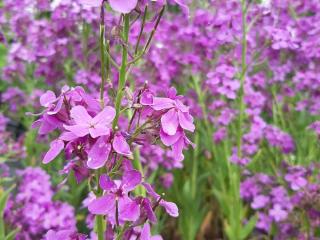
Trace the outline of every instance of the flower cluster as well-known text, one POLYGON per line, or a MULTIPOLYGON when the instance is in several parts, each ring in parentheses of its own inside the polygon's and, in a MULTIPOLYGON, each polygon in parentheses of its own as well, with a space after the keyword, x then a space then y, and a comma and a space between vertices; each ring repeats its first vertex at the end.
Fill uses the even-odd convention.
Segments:
MULTIPOLYGON (((269 176, 260 171, 262 166, 265 171, 276 170, 281 159, 301 163, 316 160, 318 153, 316 139, 306 143, 305 130, 311 129, 320 137, 320 126, 318 118, 320 111, 320 50, 320 28, 316 23, 320 21, 320 4, 318 0, 270 1, 193 1, 189 11, 186 0, 107 0, 78 0, 70 1, 24 0, 18 1, 4 0, 0 12, 0 47, 8 48, 5 67, 1 68, 1 85, 0 106, 6 116, 0 114, 0 153, 5 159, 24 158, 31 159, 30 150, 25 151, 24 134, 11 129, 28 127, 20 112, 33 110, 39 118, 32 126, 39 128, 39 139, 51 144, 43 158, 43 163, 60 164, 53 159, 63 155, 65 159, 61 173, 74 172, 77 181, 88 181, 92 198, 86 205, 92 214, 104 217, 108 224, 105 234, 111 238, 123 230, 123 239, 151 238, 149 223, 155 223, 155 208, 162 206, 171 216, 177 216, 177 208, 152 190, 148 180, 158 188, 158 179, 165 188, 173 183, 172 169, 189 167, 189 159, 184 161, 184 152, 192 143, 189 134, 196 130, 192 116, 196 116, 200 129, 195 139, 199 145, 193 155, 195 159, 211 159, 204 164, 198 162, 180 176, 192 176, 192 186, 203 171, 212 171, 201 176, 210 176, 207 186, 217 189, 226 189, 215 185, 221 183, 214 178, 216 168, 219 164, 229 166, 224 159, 241 166, 242 173, 253 172, 243 182, 240 190, 243 198, 259 216, 255 234, 271 232, 279 239, 287 239, 292 236, 304 238, 318 237, 314 232, 306 233, 307 226, 316 226, 319 220, 317 177, 314 168, 286 166, 281 171, 269 176), (296 221, 303 213, 310 222, 306 226, 296 221), (243 8, 240 2, 247 2, 245 17, 243 8), (51 91, 43 90, 48 84, 51 91), (244 32, 243 19, 247 23, 244 32), (273 225, 277 225, 277 231, 273 231, 273 225), (213 161, 213 170, 208 168, 213 161), (176 86, 181 97, 172 86, 176 86), (102 54, 100 59, 99 46, 102 54)), ((66 230, 51 225, 46 239, 86 239, 85 235, 77 234, 73 226, 66 230)), ((22 235, 42 236, 49 227, 36 227, 32 217, 22 235)), ((53 192, 50 187, 44 187, 48 193, 42 195, 55 209, 64 208, 51 201, 53 192)), ((222 179, 229 179, 230 172, 236 165, 221 173, 222 179)), ((28 131, 26 146, 31 147, 33 133, 28 131)), ((17 216, 27 214, 19 204, 17 216)), ((1 165, 7 175, 7 165, 1 165)), ((208 191, 199 187, 199 193, 208 191)), ((31 207, 23 202, 30 212, 31 207)), ((11 222, 19 222, 15 217, 11 222)))
MULTIPOLYGON (((142 182, 142 178, 141 173, 127 166, 123 173, 121 180, 112 180, 106 175, 101 175, 100 178, 99 183, 104 192, 103 196, 97 198, 90 201, 88 207, 89 211, 94 214, 107 215, 108 223, 112 226, 117 226, 127 224, 131 222, 131 228, 126 231, 131 232, 134 227, 142 224, 148 220, 152 223, 156 223, 156 217, 154 211, 158 206, 162 206, 168 214, 174 217, 178 217, 178 208, 174 203, 165 201, 160 195, 158 195, 148 183, 142 182), (133 199, 132 194, 137 187, 143 187, 147 192, 149 196, 148 197, 139 196, 133 199)), ((129 240, 130 236, 128 236, 129 240)))
POLYGON ((182 150, 190 143, 183 130, 194 131, 193 118, 189 113, 189 109, 181 101, 181 96, 176 96, 175 88, 169 91, 170 96, 166 98, 160 97, 155 97, 147 90, 143 91, 141 98, 141 104, 147 107, 138 109, 139 114, 145 115, 141 130, 131 132, 112 129, 112 125, 115 115, 115 109, 110 106, 106 106, 101 109, 99 101, 86 93, 82 87, 70 88, 66 85, 62 90, 61 94, 57 97, 52 91, 48 91, 41 96, 40 101, 41 105, 46 108, 42 114, 41 118, 32 125, 39 128, 39 135, 47 134, 58 128, 61 132, 60 136, 55 140, 51 142, 49 150, 43 158, 43 163, 50 163, 64 148, 69 157, 78 157, 79 161, 78 166, 91 169, 98 169, 113 161, 113 153, 129 158, 133 156, 128 142, 133 143, 143 144, 141 137, 147 138, 148 134, 158 135, 163 143, 167 146, 172 148, 172 154, 175 159, 181 161, 183 158, 182 150))
POLYGON ((22 127, 20 126, 16 126, 16 122, 10 122, 12 121, 1 113, 0 114, 0 154, 5 157, 9 157, 12 159, 20 159, 24 158, 26 154, 25 152, 25 148, 23 145, 24 136, 20 134, 21 129, 17 129, 22 127))
POLYGON ((241 185, 240 192, 243 199, 250 204, 251 210, 258 212, 258 220, 256 224, 256 229, 261 231, 256 233, 262 235, 270 232, 273 224, 277 227, 277 239, 285 239, 298 236, 303 240, 307 237, 311 238, 316 236, 314 230, 320 220, 319 197, 319 176, 316 170, 317 166, 311 166, 306 168, 301 166, 290 166, 284 163, 282 170, 277 173, 278 177, 260 173, 253 175, 247 175, 241 185), (312 226, 311 231, 306 231, 304 224, 309 224, 312 226), (306 215, 309 223, 304 223, 300 221, 306 215))
POLYGON ((51 186, 50 177, 43 169, 29 167, 18 172, 19 181, 18 182, 17 193, 11 197, 6 207, 4 219, 5 218, 6 222, 14 228, 18 228, 20 229, 15 238, 23 240, 28 239, 41 239, 47 231, 51 229, 56 230, 65 230, 76 231, 76 222, 73 207, 66 203, 52 200, 54 193, 51 186))

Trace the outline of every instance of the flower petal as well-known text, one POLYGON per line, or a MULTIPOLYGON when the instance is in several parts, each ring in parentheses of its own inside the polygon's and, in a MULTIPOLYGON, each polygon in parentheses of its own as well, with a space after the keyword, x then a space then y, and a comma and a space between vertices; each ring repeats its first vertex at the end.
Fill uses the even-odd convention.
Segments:
POLYGON ((72 108, 70 112, 72 118, 75 120, 76 124, 80 125, 81 124, 90 124, 92 120, 92 118, 88 113, 86 109, 82 106, 76 106, 72 108))
POLYGON ((80 2, 79 0, 80 4, 85 5, 83 6, 96 7, 100 7, 102 2, 101 0, 80 0, 80 2))
POLYGON ((105 142, 104 139, 105 138, 99 138, 89 151, 88 156, 87 166, 92 169, 97 169, 103 167, 108 159, 108 158, 111 148, 110 144, 105 142))
POLYGON ((143 240, 150 240, 151 233, 150 230, 150 225, 147 223, 145 223, 141 231, 140 239, 143 240))
POLYGON ((159 199, 160 195, 156 193, 152 187, 149 183, 143 182, 142 184, 146 190, 148 194, 157 200, 159 199))
POLYGON ((174 103, 175 103, 174 100, 170 99, 171 98, 154 97, 153 100, 153 104, 150 106, 155 110, 162 110, 171 108, 175 106, 174 103))
POLYGON ((51 104, 52 103, 56 100, 56 96, 54 92, 49 90, 45 92, 40 98, 40 102, 41 106, 45 107, 49 107, 51 104))
POLYGON ((123 198, 119 198, 119 218, 124 221, 135 221, 139 218, 140 214, 140 209, 138 204, 134 201, 133 201, 128 197, 121 197, 123 198))
POLYGON ((156 223, 157 221, 156 215, 155 214, 152 208, 152 204, 150 200, 148 198, 144 198, 141 203, 141 209, 143 209, 143 211, 146 215, 146 216, 151 223, 156 223))
POLYGON ((182 128, 189 131, 194 132, 195 128, 195 125, 193 123, 193 118, 188 112, 184 112, 178 111, 179 123, 182 128))
POLYGON ((96 138, 100 136, 106 136, 110 135, 110 128, 106 126, 100 125, 100 124, 93 127, 88 129, 90 134, 92 138, 96 138))
POLYGON ((117 133, 114 138, 113 143, 114 144, 112 144, 115 151, 120 154, 128 156, 132 154, 129 146, 124 137, 119 133, 117 133))
POLYGON ((49 114, 44 114, 42 118, 40 119, 41 123, 39 130, 39 133, 40 135, 49 133, 50 132, 61 126, 61 123, 56 117, 48 115, 49 114))
POLYGON ((107 125, 111 123, 112 122, 114 118, 116 113, 114 108, 110 107, 105 107, 104 109, 93 118, 92 122, 94 125, 97 124, 107 125))
POLYGON ((78 137, 82 137, 88 134, 89 133, 89 129, 85 126, 81 125, 74 125, 70 126, 66 125, 63 125, 64 128, 69 131, 76 135, 78 137))
POLYGON ((102 174, 100 177, 99 181, 101 188, 107 191, 110 191, 116 189, 117 187, 114 181, 111 180, 107 174, 102 174))
POLYGON ((43 163, 46 164, 50 162, 58 156, 60 152, 64 149, 64 142, 62 141, 63 140, 57 139, 51 142, 49 151, 46 153, 43 159, 43 163))
POLYGON ((109 0, 110 7, 115 11, 122 13, 128 13, 130 12, 136 7, 138 0, 109 0))
POLYGON ((179 215, 179 213, 178 208, 176 204, 172 202, 168 202, 164 200, 161 200, 159 204, 160 205, 165 208, 166 212, 171 216, 174 217, 178 217, 179 215))
POLYGON ((77 138, 79 137, 74 134, 75 133, 69 132, 64 132, 59 136, 59 140, 60 139, 64 141, 68 141, 68 142, 76 139, 77 138))
POLYGON ((184 156, 182 152, 185 145, 184 140, 184 139, 182 136, 176 143, 172 145, 172 149, 173 155, 175 160, 180 161, 182 161, 184 158, 184 156))
POLYGON ((132 191, 135 187, 141 183, 142 179, 141 173, 139 171, 135 170, 130 170, 132 171, 128 171, 124 172, 122 180, 122 188, 127 192, 132 191))
POLYGON ((182 135, 182 132, 178 130, 175 135, 169 136, 171 135, 166 134, 161 128, 160 131, 160 135, 161 141, 162 141, 164 145, 169 146, 173 145, 175 143, 179 140, 182 135))
POLYGON ((55 108, 54 109, 47 112, 48 115, 54 115, 58 113, 61 109, 63 104, 63 101, 61 97, 56 104, 55 108))
POLYGON ((176 134, 177 130, 179 124, 177 111, 175 109, 171 109, 161 117, 161 125, 164 132, 169 135, 173 135, 176 134))
POLYGON ((113 194, 109 194, 93 200, 89 203, 88 208, 89 211, 93 214, 101 215, 105 215, 109 213, 113 209, 115 209, 115 197, 113 194))

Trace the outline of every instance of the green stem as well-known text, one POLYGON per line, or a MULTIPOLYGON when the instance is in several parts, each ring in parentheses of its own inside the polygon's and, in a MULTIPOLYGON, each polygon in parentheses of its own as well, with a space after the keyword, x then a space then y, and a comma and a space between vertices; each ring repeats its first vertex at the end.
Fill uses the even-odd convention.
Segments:
MULTIPOLYGON (((137 146, 134 150, 134 155, 133 164, 135 168, 136 169, 141 173, 143 178, 144 178, 143 168, 140 160, 140 152, 138 147, 137 146)), ((141 187, 143 186, 138 186, 136 189, 137 196, 138 195, 145 197, 146 196, 146 192, 145 188, 141 187)))
POLYGON ((127 64, 128 52, 127 48, 129 35, 129 28, 130 26, 129 21, 130 19, 128 14, 124 15, 124 19, 123 38, 124 43, 122 47, 122 61, 119 74, 119 79, 118 90, 116 96, 115 104, 116 114, 112 126, 114 130, 116 126, 117 126, 119 118, 120 113, 121 103, 123 95, 123 91, 125 86, 126 80, 126 72, 127 64))
MULTIPOLYGON (((198 166, 198 147, 197 147, 193 150, 192 167, 192 173, 191 177, 192 189, 192 199, 195 199, 196 195, 197 184, 198 166)), ((198 131, 195 136, 195 142, 196 146, 199 146, 199 136, 198 131)))
POLYGON ((150 45, 156 31, 162 17, 165 10, 165 7, 163 7, 160 12, 155 25, 152 31, 151 32, 146 44, 140 54, 137 55, 139 56, 135 56, 135 58, 127 64, 130 65, 135 63, 139 60, 144 56, 148 49, 150 45))
POLYGON ((246 21, 247 13, 246 0, 241 0, 242 12, 242 47, 241 66, 242 68, 240 78, 239 102, 239 109, 238 130, 237 142, 238 152, 238 156, 242 158, 242 146, 243 124, 245 112, 244 93, 244 85, 246 73, 246 65, 247 43, 247 26, 246 21))
MULTIPOLYGON (((98 236, 98 240, 104 240, 104 230, 105 232, 104 225, 104 220, 103 215, 96 215, 96 231, 98 236)), ((97 198, 98 197, 102 196, 103 192, 103 191, 99 184, 100 174, 101 176, 101 170, 99 170, 97 171, 96 180, 98 187, 97 194, 97 198)))
POLYGON ((104 91, 106 78, 105 67, 105 27, 103 23, 101 23, 100 26, 100 46, 101 64, 101 77, 100 94, 100 102, 102 109, 104 106, 104 91))
POLYGON ((147 13, 147 9, 148 9, 146 5, 144 12, 143 19, 142 21, 140 30, 138 38, 135 49, 135 56, 137 55, 139 46, 140 45, 141 37, 142 36, 145 25, 147 13))
POLYGON ((104 220, 102 215, 97 215, 96 218, 96 223, 98 236, 98 240, 104 240, 104 228, 103 223, 104 225, 104 220))
MULTIPOLYGON (((104 92, 106 77, 106 73, 105 69, 106 65, 105 52, 105 35, 104 14, 104 6, 102 3, 101 9, 101 13, 100 32, 100 43, 101 71, 101 75, 100 96, 100 100, 101 108, 104 108, 104 92)), ((96 231, 98 236, 98 240, 104 240, 104 223, 105 223, 104 219, 102 215, 96 215, 95 222, 96 231)), ((99 180, 101 174, 101 170, 98 170, 96 175, 97 193, 97 197, 98 197, 102 196, 103 192, 102 188, 100 187, 99 180)))

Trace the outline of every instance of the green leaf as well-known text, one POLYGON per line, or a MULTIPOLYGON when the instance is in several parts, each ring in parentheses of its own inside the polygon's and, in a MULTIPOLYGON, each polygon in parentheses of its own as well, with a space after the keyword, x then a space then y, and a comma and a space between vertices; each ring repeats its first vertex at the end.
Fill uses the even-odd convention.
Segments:
POLYGON ((8 189, 5 191, 1 193, 0 198, 0 215, 1 219, 3 217, 4 209, 6 205, 9 195, 9 194, 15 186, 14 184, 13 186, 12 186, 8 189))
POLYGON ((9 196, 9 194, 15 186, 15 184, 5 191, 1 193, 0 198, 0 239, 5 239, 5 232, 3 216, 5 207, 9 196))
POLYGON ((241 239, 247 239, 247 238, 251 232, 252 232, 255 227, 257 220, 257 216, 255 215, 253 216, 252 216, 245 226, 241 229, 241 234, 240 234, 241 239))
POLYGON ((19 228, 12 230, 5 238, 4 240, 14 240, 16 235, 20 230, 19 228))
POLYGON ((4 67, 6 65, 6 61, 7 49, 5 45, 4 44, 0 44, 0 68, 4 67))

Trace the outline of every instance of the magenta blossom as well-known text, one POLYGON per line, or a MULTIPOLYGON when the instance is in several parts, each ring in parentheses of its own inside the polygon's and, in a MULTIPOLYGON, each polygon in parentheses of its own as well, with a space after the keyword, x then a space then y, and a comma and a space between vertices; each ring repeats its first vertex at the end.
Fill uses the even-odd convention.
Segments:
POLYGON ((149 91, 145 91, 142 95, 141 102, 144 105, 150 106, 153 110, 157 111, 162 114, 161 119, 160 138, 163 143, 167 146, 171 146, 172 150, 172 155, 176 160, 181 161, 184 159, 182 152, 185 147, 191 143, 184 133, 184 129, 185 130, 193 132, 195 129, 193 122, 193 118, 189 112, 189 108, 182 103, 181 99, 182 97, 176 95, 176 88, 171 88, 168 92, 168 97, 153 97, 149 91))
POLYGON ((288 214, 289 213, 278 204, 275 204, 272 209, 269 210, 269 215, 277 222, 279 222, 287 218, 288 214))
POLYGON ((135 221, 139 218, 140 210, 139 205, 128 196, 129 192, 133 191, 142 181, 142 176, 138 171, 134 170, 131 170, 124 172, 121 182, 120 180, 113 181, 105 174, 100 177, 100 186, 105 192, 103 196, 96 199, 91 202, 88 207, 89 211, 93 214, 102 215, 108 215, 111 222, 116 223, 116 213, 118 210, 118 220, 122 222, 127 221, 135 221))
POLYGON ((163 131, 167 134, 171 136, 175 135, 178 130, 179 125, 183 129, 193 132, 195 129, 193 122, 193 117, 189 113, 189 108, 181 102, 181 96, 176 96, 176 90, 173 88, 171 88, 168 94, 169 96, 168 98, 156 97, 153 98, 153 102, 151 106, 155 111, 168 110, 161 118, 161 126, 163 131))
POLYGON ((162 237, 159 235, 151 236, 150 227, 149 223, 145 223, 142 229, 141 228, 141 232, 140 239, 143 240, 162 240, 162 237))
POLYGON ((174 217, 178 217, 179 215, 178 207, 177 207, 175 203, 166 201, 157 193, 154 190, 150 184, 144 182, 142 184, 145 188, 149 195, 152 197, 157 201, 160 206, 164 207, 166 211, 170 216, 174 217))
POLYGON ((116 132, 114 136, 112 144, 110 142, 110 138, 106 137, 108 136, 103 136, 99 138, 91 148, 89 152, 88 153, 88 159, 87 166, 92 169, 97 169, 103 166, 104 166, 107 161, 112 148, 117 153, 126 156, 131 156, 132 154, 130 147, 120 132, 116 132))
POLYGON ((70 114, 74 120, 76 124, 71 126, 67 125, 64 125, 64 128, 70 131, 76 135, 76 136, 81 137, 85 136, 89 134, 93 138, 110 134, 110 126, 115 115, 115 110, 111 107, 106 107, 99 113, 93 118, 89 115, 86 109, 82 106, 76 106, 71 109, 70 114))
MULTIPOLYGON (((123 14, 129 13, 136 7, 138 0, 108 0, 108 2, 111 8, 115 11, 121 13, 125 13, 123 14)), ((101 0, 81 0, 80 2, 84 5, 92 7, 100 7, 103 3, 105 1, 101 0)))
POLYGON ((59 155, 59 154, 64 148, 64 142, 58 138, 50 143, 50 148, 48 152, 45 155, 43 159, 43 163, 46 164, 50 162, 59 155))
POLYGON ((44 240, 85 240, 87 239, 85 235, 76 233, 74 231, 66 230, 57 231, 49 230, 46 234, 44 240))

